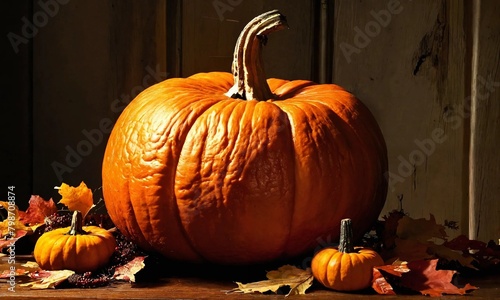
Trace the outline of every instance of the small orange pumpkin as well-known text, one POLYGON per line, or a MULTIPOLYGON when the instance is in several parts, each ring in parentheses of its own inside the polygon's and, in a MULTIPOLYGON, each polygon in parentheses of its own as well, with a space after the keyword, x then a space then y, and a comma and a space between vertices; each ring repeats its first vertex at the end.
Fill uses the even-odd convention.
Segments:
POLYGON ((128 105, 118 119, 110 135, 104 156, 102 170, 102 187, 107 211, 119 230, 143 249, 161 253, 171 259, 195 262, 208 262, 226 264, 250 264, 297 256, 316 248, 318 238, 338 232, 340 219, 349 214, 357 225, 355 236, 360 237, 378 217, 385 201, 387 185, 384 175, 387 171, 387 152, 384 139, 376 121, 366 106, 350 93, 335 84, 319 84, 305 80, 266 79, 261 58, 261 49, 269 33, 287 27, 285 17, 276 10, 257 16, 243 30, 236 44, 234 55, 233 74, 222 72, 201 73, 185 78, 171 78, 147 88, 128 105))
POLYGON ((341 226, 340 240, 338 248, 324 248, 315 255, 311 263, 311 268, 313 275, 317 281, 327 288, 339 291, 353 291, 365 289, 371 286, 373 267, 383 265, 384 261, 378 253, 371 249, 359 247, 353 247, 352 240, 352 221, 349 219, 342 219, 341 226))
POLYGON ((55 229, 41 235, 37 241, 34 250, 34 257, 41 269, 48 270, 72 270, 78 273, 83 273, 89 271, 94 271, 107 264, 117 245, 114 236, 107 230, 103 228, 95 226, 82 226, 83 220, 81 212, 75 211, 72 218, 72 222, 70 227, 55 229))

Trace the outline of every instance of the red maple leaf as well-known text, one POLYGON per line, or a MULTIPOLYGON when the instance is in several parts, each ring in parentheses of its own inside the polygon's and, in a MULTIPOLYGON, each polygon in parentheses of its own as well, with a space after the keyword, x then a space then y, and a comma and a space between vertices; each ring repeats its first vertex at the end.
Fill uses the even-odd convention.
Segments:
POLYGON ((467 283, 464 287, 460 288, 451 283, 456 271, 446 270, 436 270, 438 259, 431 260, 424 260, 409 262, 408 267, 411 271, 402 275, 400 283, 403 286, 426 295, 433 297, 441 296, 444 294, 463 295, 470 291, 477 289, 478 288, 467 283))
POLYGON ((398 278, 402 277, 403 273, 409 272, 409 270, 406 263, 401 261, 395 261, 393 264, 374 267, 373 270, 372 287, 378 294, 385 295, 397 295, 393 287, 389 282, 391 278, 398 278))
POLYGON ((433 297, 441 296, 445 294, 463 295, 478 288, 467 283, 464 287, 457 287, 452 282, 453 277, 457 271, 445 270, 436 270, 437 259, 431 260, 420 260, 407 263, 401 262, 396 262, 392 265, 378 266, 373 269, 373 276, 372 287, 378 294, 387 295, 395 295, 401 293, 402 289, 408 289, 426 295, 433 297))
POLYGON ((58 211, 56 205, 52 199, 46 200, 41 197, 37 195, 32 195, 29 201, 29 206, 25 212, 19 211, 19 218, 22 223, 32 226, 38 224, 43 224, 46 217, 58 211))

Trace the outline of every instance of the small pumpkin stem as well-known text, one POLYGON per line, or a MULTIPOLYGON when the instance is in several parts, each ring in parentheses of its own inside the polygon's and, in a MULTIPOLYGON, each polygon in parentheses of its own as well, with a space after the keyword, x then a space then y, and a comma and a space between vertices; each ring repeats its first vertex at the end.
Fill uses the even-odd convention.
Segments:
POLYGON ((351 253, 355 252, 352 239, 353 241, 352 223, 351 219, 346 218, 348 219, 342 219, 341 221, 340 236, 339 246, 338 250, 341 252, 346 253, 351 253))
POLYGON ((81 212, 77 210, 73 212, 72 219, 72 220, 70 229, 67 234, 70 235, 76 235, 83 234, 87 234, 87 232, 83 230, 83 217, 81 212))
POLYGON ((263 101, 275 98, 268 85, 263 67, 262 54, 262 45, 266 44, 268 34, 288 27, 286 19, 278 10, 273 10, 256 17, 247 24, 241 33, 238 39, 235 47, 232 67, 232 71, 234 78, 234 86, 224 95, 234 98, 249 100, 253 99, 263 101))

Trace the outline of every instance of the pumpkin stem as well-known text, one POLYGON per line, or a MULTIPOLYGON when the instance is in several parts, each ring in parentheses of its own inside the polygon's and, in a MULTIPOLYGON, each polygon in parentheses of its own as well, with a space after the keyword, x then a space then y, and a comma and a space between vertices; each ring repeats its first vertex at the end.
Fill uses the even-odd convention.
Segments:
POLYGON ((256 17, 247 24, 241 33, 236 43, 232 67, 232 71, 234 78, 234 86, 224 95, 234 98, 249 100, 253 99, 258 100, 266 100, 275 98, 268 85, 263 67, 262 54, 262 46, 266 44, 268 34, 288 27, 286 19, 278 10, 273 10, 256 17))
POLYGON ((346 218, 348 219, 342 219, 341 221, 340 236, 339 246, 338 250, 341 252, 346 253, 351 253, 355 252, 352 240, 353 240, 352 223, 351 219, 346 218))
POLYGON ((67 234, 68 235, 72 235, 87 234, 87 232, 83 230, 83 217, 81 212, 77 210, 73 212, 72 219, 70 229, 67 234))

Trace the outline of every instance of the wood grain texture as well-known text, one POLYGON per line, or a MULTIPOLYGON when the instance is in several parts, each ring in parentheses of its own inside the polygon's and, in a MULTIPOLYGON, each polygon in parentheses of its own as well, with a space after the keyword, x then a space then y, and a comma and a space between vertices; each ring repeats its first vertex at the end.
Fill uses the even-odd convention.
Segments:
MULTIPOLYGON (((177 277, 163 278, 151 283, 136 284, 122 283, 113 284, 112 286, 92 289, 59 289, 31 290, 27 288, 16 287, 16 293, 8 292, 6 283, 0 283, 0 298, 5 299, 18 299, 27 300, 54 299, 63 300, 70 299, 74 300, 79 299, 225 299, 229 300, 238 299, 264 299, 269 300, 286 299, 283 292, 276 294, 240 294, 236 293, 226 294, 225 291, 235 288, 236 284, 231 280, 219 280, 213 276, 201 277, 177 277)), ((390 299, 404 300, 413 299, 428 299, 415 295, 378 295, 370 291, 351 293, 345 293, 328 290, 316 284, 307 291, 305 295, 291 296, 290 299, 344 300, 361 299, 379 299, 383 300, 390 299)), ((479 278, 465 281, 481 288, 471 294, 472 299, 495 299, 500 292, 500 280, 498 276, 479 278)), ((464 296, 446 295, 438 298, 445 300, 460 299, 464 296)), ((260 278, 265 280, 265 275, 260 278)))
MULTIPOLYGON (((33 67, 34 95, 33 93, 34 129, 34 167, 33 171, 34 181, 33 190, 44 197, 61 198, 53 188, 63 181, 71 185, 78 185, 83 179, 90 188, 98 188, 101 184, 101 163, 108 135, 114 122, 128 102, 146 87, 166 77, 166 1, 158 1, 143 3, 116 1, 72 1, 60 6, 58 11, 39 32, 34 40, 33 67)), ((42 9, 36 5, 35 11, 42 9)))
POLYGON ((186 77, 199 72, 218 71, 230 72, 234 47, 239 34, 245 25, 254 17, 264 12, 274 9, 278 9, 287 17, 290 29, 269 35, 269 40, 263 52, 266 76, 287 79, 310 79, 312 75, 311 68, 312 64, 313 40, 313 3, 302 1, 293 2, 282 0, 270 2, 266 1, 222 1, 184 0, 182 4, 182 76, 186 77))
POLYGON ((465 62, 464 11, 461 1, 335 1, 333 82, 342 85, 359 97, 372 110, 382 129, 388 146, 390 171, 389 176, 389 194, 383 214, 388 211, 400 208, 398 198, 403 196, 403 209, 415 218, 423 217, 428 218, 432 212, 438 222, 442 223, 446 220, 459 221, 460 232, 452 231, 450 235, 466 232, 467 220, 463 218, 463 211, 466 205, 467 194, 463 184, 467 172, 462 163, 467 157, 464 151, 464 133, 467 129, 467 122, 462 118, 456 117, 464 103, 465 95, 464 80, 465 62))
MULTIPOLYGON (((466 233, 482 239, 497 239, 499 231, 499 160, 495 155, 495 146, 499 140, 499 71, 498 3, 492 0, 476 2, 476 23, 468 24, 472 12, 459 0, 322 1, 329 4, 327 29, 333 42, 333 53, 321 56, 324 62, 333 64, 318 68, 320 4, 303 1, 270 1, 218 0, 214 1, 186 0, 136 2, 112 0, 104 1, 90 0, 62 3, 56 12, 45 20, 34 38, 32 60, 28 44, 18 55, 2 51, 9 81, 4 81, 2 99, 16 99, 3 104, 8 114, 3 120, 3 137, 16 142, 14 146, 2 149, 5 166, 12 171, 1 179, 3 185, 14 183, 23 194, 17 198, 22 208, 32 192, 46 198, 59 197, 52 187, 64 181, 76 186, 82 179, 93 188, 100 186, 100 171, 107 133, 100 128, 112 126, 122 109, 140 90, 164 77, 187 76, 198 72, 218 70, 229 71, 234 43, 240 31, 249 20, 263 11, 279 8, 288 18, 291 29, 271 35, 263 54, 268 77, 332 81, 349 89, 368 105, 382 127, 389 149, 391 187, 384 213, 400 206, 398 199, 403 194, 403 209, 413 217, 427 217, 434 212, 439 223, 448 220, 459 221, 460 230, 449 234, 466 233), (470 49, 466 38, 470 30, 476 33, 474 47, 470 49), (96 134, 94 143, 88 139, 89 132, 96 134), (325 80, 317 74, 333 74, 325 80), (54 163, 59 163, 59 174, 54 169, 54 163), (475 57, 471 76, 470 60, 475 57), (75 158, 78 151, 85 154, 75 158)), ((17 16, 13 12, 1 21, 18 34, 22 28, 22 17, 44 10, 37 2, 24 1, 11 7, 24 7, 17 16)))
POLYGON ((500 20, 498 16, 500 9, 500 2, 492 0, 473 1, 473 42, 471 118, 470 165, 470 211, 469 236, 485 241, 493 240, 497 243, 500 238, 500 203, 499 199, 500 189, 500 158, 498 154, 498 146, 500 142, 500 58, 499 54, 500 44, 500 20))

